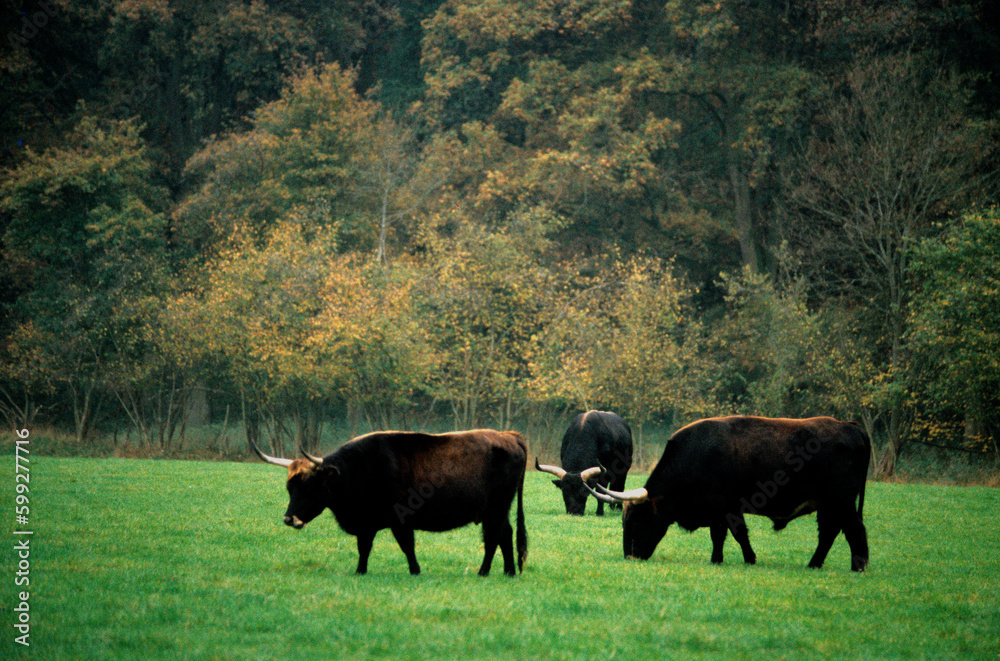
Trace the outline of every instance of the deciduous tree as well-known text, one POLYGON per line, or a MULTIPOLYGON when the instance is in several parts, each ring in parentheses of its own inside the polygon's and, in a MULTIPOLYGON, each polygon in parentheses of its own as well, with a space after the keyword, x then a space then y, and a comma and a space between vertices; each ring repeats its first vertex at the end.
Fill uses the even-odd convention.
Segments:
POLYGON ((360 98, 354 89, 352 75, 334 64, 304 71, 292 79, 281 98, 260 108, 253 116, 251 129, 230 134, 210 144, 190 159, 186 171, 200 186, 174 211, 173 222, 179 240, 192 256, 205 256, 242 232, 262 240, 276 223, 291 210, 312 215, 311 222, 318 227, 336 227, 341 248, 372 248, 379 233, 374 216, 358 206, 359 164, 370 162, 371 133, 377 106, 360 98))
POLYGON ((942 69, 929 71, 908 54, 858 62, 848 77, 849 93, 829 100, 820 123, 787 174, 795 212, 786 228, 795 246, 805 249, 814 268, 827 274, 822 280, 817 272, 812 278, 865 303, 876 326, 872 339, 881 350, 884 380, 891 398, 886 425, 888 441, 879 467, 891 475, 897 451, 912 417, 899 386, 908 358, 904 347, 911 266, 911 245, 929 233, 935 221, 943 220, 967 203, 971 195, 982 195, 996 181, 988 160, 993 148, 988 125, 971 117, 967 111, 970 89, 964 78, 942 69))
POLYGON ((907 382, 917 410, 918 432, 933 442, 954 446, 960 443, 969 449, 997 453, 1000 440, 1000 282, 1000 211, 992 210, 967 213, 940 236, 925 239, 913 248, 911 277, 915 288, 906 338, 909 350, 913 356, 908 367, 907 382))
POLYGON ((9 218, 3 234, 3 255, 19 294, 12 308, 15 326, 7 346, 14 377, 31 384, 57 387, 68 393, 72 402, 77 438, 86 439, 93 425, 98 399, 116 364, 147 365, 151 357, 141 336, 166 277, 166 249, 165 190, 157 185, 135 122, 105 122, 84 113, 62 146, 37 154, 30 150, 25 160, 0 187, 0 205, 9 218))

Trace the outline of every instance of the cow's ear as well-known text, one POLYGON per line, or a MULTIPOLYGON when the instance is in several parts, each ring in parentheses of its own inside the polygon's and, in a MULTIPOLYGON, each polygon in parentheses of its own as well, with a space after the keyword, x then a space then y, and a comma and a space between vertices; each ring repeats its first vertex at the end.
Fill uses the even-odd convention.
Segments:
POLYGON ((325 464, 321 470, 329 476, 334 477, 340 477, 341 473, 340 469, 336 466, 332 464, 325 464))
POLYGON ((562 489, 562 480, 560 479, 554 479, 556 480, 552 480, 553 486, 554 484, 557 488, 562 489))

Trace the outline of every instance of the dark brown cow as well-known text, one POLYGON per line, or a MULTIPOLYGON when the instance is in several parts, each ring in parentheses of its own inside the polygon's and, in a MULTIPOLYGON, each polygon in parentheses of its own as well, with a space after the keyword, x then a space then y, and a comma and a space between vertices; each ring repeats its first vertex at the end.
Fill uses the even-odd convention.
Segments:
POLYGON ((290 499, 283 521, 298 530, 329 507, 341 529, 357 538, 359 556, 357 574, 365 574, 375 534, 385 528, 390 529, 407 559, 411 575, 421 573, 414 553, 414 530, 443 531, 482 522, 485 555, 478 574, 487 576, 498 545, 504 558, 504 573, 513 576, 521 569, 528 550, 523 511, 523 484, 527 458, 527 444, 519 433, 477 430, 440 434, 388 431, 368 434, 352 440, 324 458, 308 456, 295 460, 270 457, 251 444, 262 460, 288 468, 287 487, 290 499), (517 496, 517 564, 515 569, 513 536, 509 515, 515 492, 517 496))
POLYGON ((680 429, 668 441, 661 458, 643 488, 620 493, 603 488, 594 496, 627 503, 623 515, 623 544, 625 557, 648 559, 673 522, 690 531, 709 526, 713 544, 712 563, 723 562, 723 544, 730 531, 742 548, 745 563, 754 564, 757 557, 750 545, 744 514, 753 514, 771 517, 776 531, 783 528, 793 519, 816 511, 820 540, 808 567, 821 568, 836 536, 843 531, 852 552, 851 569, 862 572, 870 561, 867 537, 862 515, 870 446, 868 435, 855 423, 845 423, 826 416, 799 420, 738 416, 700 420, 680 429))

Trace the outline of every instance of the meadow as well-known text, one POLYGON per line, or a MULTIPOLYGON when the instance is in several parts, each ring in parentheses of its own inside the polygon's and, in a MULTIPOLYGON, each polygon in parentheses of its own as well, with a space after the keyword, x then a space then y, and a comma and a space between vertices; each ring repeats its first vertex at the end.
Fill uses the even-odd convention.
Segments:
MULTIPOLYGON (((729 539, 725 565, 711 566, 708 530, 686 533, 672 527, 650 562, 625 561, 621 552, 620 514, 568 517, 548 475, 528 472, 525 499, 530 551, 523 575, 505 578, 498 560, 490 578, 476 576, 482 553, 478 525, 439 534, 416 532, 417 554, 424 574, 413 578, 389 531, 379 533, 367 576, 355 576, 355 540, 339 530, 328 513, 297 532, 280 521, 286 505, 283 470, 258 463, 31 457, 30 648, 14 644, 15 570, 14 455, 0 455, 0 495, 7 510, 2 570, 3 620, 0 656, 6 659, 448 659, 1000 659, 1000 489, 869 483, 865 511, 873 562, 865 574, 850 573, 847 544, 840 537, 823 570, 805 569, 816 542, 814 515, 797 520, 779 534, 770 530, 767 520, 748 517, 759 565, 744 566, 736 543, 729 539)), ((645 475, 630 475, 628 487, 642 485, 645 475)))

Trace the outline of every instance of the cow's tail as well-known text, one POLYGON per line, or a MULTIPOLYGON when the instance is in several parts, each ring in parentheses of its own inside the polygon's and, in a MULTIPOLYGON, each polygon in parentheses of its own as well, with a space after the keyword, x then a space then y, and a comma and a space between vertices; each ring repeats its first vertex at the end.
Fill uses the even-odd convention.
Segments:
POLYGON ((857 510, 858 514, 858 518, 863 522, 863 511, 865 496, 865 492, 867 480, 865 480, 861 485, 858 498, 858 506, 857 510))
POLYGON ((856 422, 851 422, 860 433, 864 443, 866 460, 865 463, 865 475, 862 481, 858 496, 858 504, 857 511, 859 520, 863 521, 863 511, 865 496, 865 492, 867 481, 867 467, 870 461, 871 455, 871 441, 869 436, 863 426, 856 422))
POLYGON ((518 571, 522 573, 524 563, 526 560, 528 552, 528 542, 526 530, 523 503, 523 495, 525 474, 526 470, 523 471, 517 493, 516 535, 516 539, 518 562, 518 571))

